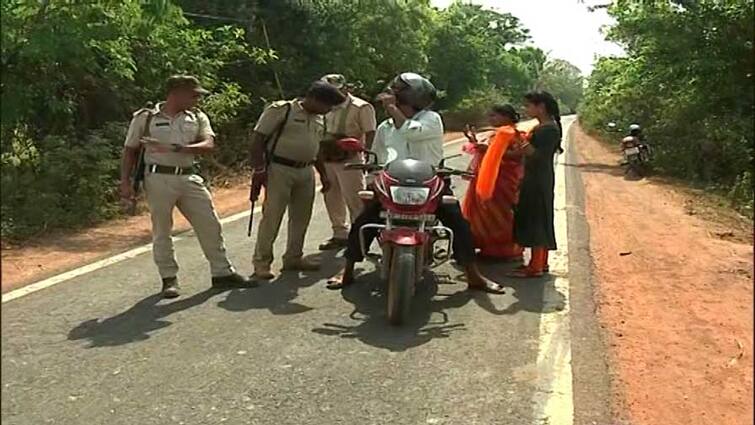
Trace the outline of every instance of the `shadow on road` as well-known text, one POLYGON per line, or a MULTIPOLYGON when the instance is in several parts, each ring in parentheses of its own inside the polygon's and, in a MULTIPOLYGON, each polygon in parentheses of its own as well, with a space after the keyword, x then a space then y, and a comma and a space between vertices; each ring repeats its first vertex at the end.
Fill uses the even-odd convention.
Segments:
POLYGON ((387 322, 386 310, 385 290, 376 272, 361 276, 356 284, 341 291, 344 299, 355 306, 350 318, 361 323, 354 325, 327 323, 311 331, 323 335, 344 338, 355 338, 368 345, 396 352, 405 351, 425 344, 436 338, 449 338, 454 331, 465 331, 467 326, 463 323, 450 323, 448 310, 462 307, 471 301, 489 313, 496 315, 512 315, 523 311, 546 314, 562 310, 565 304, 564 296, 556 291, 554 285, 556 277, 551 275, 538 279, 517 279, 506 277, 506 273, 512 269, 515 265, 489 264, 481 267, 486 277, 506 287, 507 293, 513 295, 515 301, 503 309, 498 308, 491 298, 497 296, 475 291, 462 290, 448 294, 442 294, 438 290, 446 284, 454 284, 464 279, 462 275, 450 277, 430 275, 425 279, 425 283, 419 287, 414 299, 409 320, 399 327, 393 327, 387 322), (546 301, 543 296, 547 290, 553 299, 546 301))
POLYGON ((310 308, 294 302, 300 288, 310 286, 336 273, 340 264, 335 258, 336 252, 322 254, 323 270, 312 273, 283 273, 275 282, 256 288, 229 291, 210 288, 194 295, 164 304, 158 304, 162 299, 160 294, 151 295, 141 300, 127 310, 115 316, 103 320, 95 319, 84 321, 69 332, 68 340, 89 340, 89 348, 100 347, 117 346, 149 339, 151 333, 169 326, 173 323, 165 319, 167 316, 203 304, 211 298, 227 291, 228 297, 217 305, 230 311, 245 311, 251 309, 268 309, 274 314, 293 314, 307 312, 310 308))
POLYGON ((614 165, 601 163, 565 163, 565 166, 570 167, 574 167, 579 169, 584 172, 597 173, 603 173, 619 177, 624 177, 624 171, 619 164, 614 165))
POLYGON ((625 180, 630 181, 636 181, 643 180, 644 176, 636 173, 626 172, 623 166, 618 164, 614 165, 601 163, 566 163, 566 167, 574 167, 579 169, 584 172, 595 173, 605 173, 617 177, 621 177, 625 180))
POLYGON ((466 330, 464 323, 450 323, 446 310, 462 307, 478 295, 464 290, 448 294, 439 293, 439 288, 446 282, 430 274, 418 288, 412 303, 410 317, 403 325, 394 327, 388 323, 386 312, 386 293, 377 271, 360 277, 357 283, 341 291, 342 297, 355 307, 349 318, 361 322, 356 325, 344 325, 326 322, 322 327, 314 328, 312 332, 328 336, 336 336, 342 338, 355 338, 366 344, 395 352, 399 352, 423 345, 436 338, 448 338, 452 332, 466 330))
POLYGON ((211 288, 194 295, 165 304, 158 304, 162 299, 161 294, 155 294, 143 299, 127 310, 117 315, 103 320, 95 319, 88 320, 83 322, 69 332, 68 340, 89 340, 89 348, 118 346, 148 339, 151 333, 171 325, 173 323, 164 319, 170 315, 202 304, 214 296, 224 291, 211 288))
POLYGON ((564 295, 554 289, 556 277, 551 275, 547 275, 537 279, 510 279, 507 287, 514 290, 512 295, 517 300, 504 309, 500 310, 486 309, 492 313, 500 315, 513 315, 523 311, 541 314, 548 314, 563 310, 565 306, 565 299, 564 295), (547 291, 554 295, 555 300, 546 300, 544 295, 547 291))
POLYGON ((311 257, 321 262, 323 268, 316 272, 283 272, 273 281, 261 284, 258 288, 231 291, 226 299, 218 303, 218 306, 232 312, 241 312, 256 309, 266 309, 275 315, 286 315, 303 313, 312 310, 310 307, 294 302, 298 296, 299 290, 313 285, 337 273, 342 264, 336 257, 337 251, 328 251, 311 257))

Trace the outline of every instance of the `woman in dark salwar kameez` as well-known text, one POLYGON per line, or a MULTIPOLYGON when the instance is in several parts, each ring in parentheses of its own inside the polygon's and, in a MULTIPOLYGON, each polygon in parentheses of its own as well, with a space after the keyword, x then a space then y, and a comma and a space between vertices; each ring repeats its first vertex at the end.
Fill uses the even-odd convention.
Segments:
POLYGON ((515 209, 514 224, 514 237, 520 246, 531 248, 531 261, 517 270, 512 274, 517 277, 539 277, 548 271, 548 251, 557 249, 554 225, 554 186, 555 182, 554 155, 561 152, 561 128, 559 108, 553 96, 546 92, 534 92, 525 95, 525 106, 528 116, 537 119, 539 123, 530 133, 529 142, 523 143, 520 147, 525 157, 525 172, 520 188, 519 201, 515 209))

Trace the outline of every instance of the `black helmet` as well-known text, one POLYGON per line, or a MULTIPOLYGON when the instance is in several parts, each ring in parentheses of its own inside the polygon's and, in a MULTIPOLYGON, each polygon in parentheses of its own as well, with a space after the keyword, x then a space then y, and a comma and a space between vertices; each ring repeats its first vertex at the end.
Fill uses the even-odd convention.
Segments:
POLYGON ((407 72, 398 75, 392 82, 391 86, 397 98, 398 103, 405 104, 419 110, 427 109, 435 101, 437 92, 433 84, 427 79, 416 73, 407 72))

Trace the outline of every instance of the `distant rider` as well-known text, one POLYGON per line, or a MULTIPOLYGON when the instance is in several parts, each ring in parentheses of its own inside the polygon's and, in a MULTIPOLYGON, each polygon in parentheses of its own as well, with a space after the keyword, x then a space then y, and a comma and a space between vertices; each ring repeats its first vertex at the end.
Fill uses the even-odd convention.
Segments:
POLYGON ((621 147, 622 151, 628 148, 633 147, 638 147, 643 154, 646 160, 649 156, 649 147, 646 141, 640 125, 636 124, 631 124, 629 127, 629 135, 623 138, 621 142, 621 147))

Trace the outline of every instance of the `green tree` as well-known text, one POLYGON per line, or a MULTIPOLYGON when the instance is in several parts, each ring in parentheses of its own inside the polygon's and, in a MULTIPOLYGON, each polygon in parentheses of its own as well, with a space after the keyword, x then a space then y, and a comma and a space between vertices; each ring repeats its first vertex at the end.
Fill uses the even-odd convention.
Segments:
POLYGON ((529 76, 525 62, 526 56, 519 56, 517 48, 529 39, 528 32, 513 15, 484 9, 480 6, 456 2, 438 14, 430 39, 428 54, 430 58, 428 70, 438 88, 447 94, 440 106, 446 108, 454 106, 472 92, 483 89, 502 90, 502 94, 514 86, 521 86, 521 82, 529 76), (510 84, 514 80, 517 84, 510 84))
POLYGON ((539 89, 546 90, 555 96, 561 105, 562 113, 575 113, 583 95, 583 79, 581 71, 575 66, 565 60, 557 59, 553 59, 546 62, 539 77, 538 86, 539 89))

